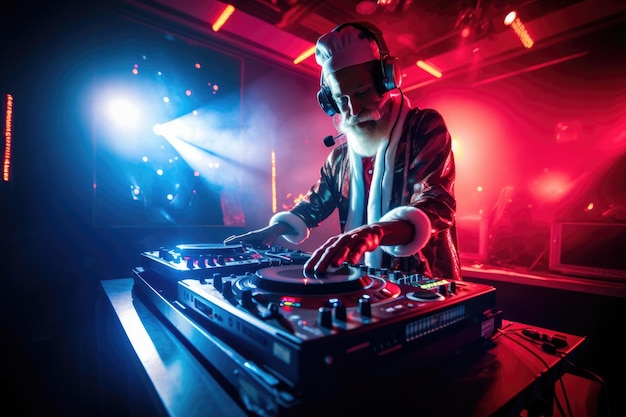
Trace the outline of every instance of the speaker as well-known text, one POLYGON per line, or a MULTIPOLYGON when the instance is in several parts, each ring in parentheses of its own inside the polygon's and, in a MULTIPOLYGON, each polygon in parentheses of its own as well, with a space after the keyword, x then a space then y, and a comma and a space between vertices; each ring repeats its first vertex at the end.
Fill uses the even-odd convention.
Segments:
MULTIPOLYGON (((377 82, 376 88, 381 94, 387 91, 400 87, 402 80, 402 72, 398 57, 390 55, 388 48, 382 36, 382 32, 375 26, 367 22, 350 22, 338 26, 333 29, 334 33, 340 31, 346 27, 353 27, 364 33, 368 38, 372 38, 376 43, 379 51, 380 59, 380 74, 375 74, 374 78, 377 82)), ((333 98, 329 87, 326 86, 323 79, 324 75, 322 71, 320 83, 320 89, 317 95, 319 103, 322 109, 327 115, 331 116, 340 112, 333 98)))

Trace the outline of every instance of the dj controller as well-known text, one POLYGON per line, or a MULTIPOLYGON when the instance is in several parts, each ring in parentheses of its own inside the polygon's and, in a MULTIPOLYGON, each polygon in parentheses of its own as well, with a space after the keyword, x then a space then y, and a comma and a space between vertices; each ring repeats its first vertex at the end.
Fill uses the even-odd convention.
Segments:
POLYGON ((317 277, 306 277, 301 268, 310 254, 278 247, 258 250, 239 245, 186 244, 141 254, 142 266, 132 269, 136 293, 158 309, 162 314, 198 352, 212 366, 235 388, 248 411, 262 416, 299 415, 301 409, 329 398, 328 393, 340 392, 344 386, 377 377, 392 377, 395 372, 415 368, 466 348, 487 342, 501 325, 500 313, 495 308, 495 288, 487 285, 368 267, 364 265, 343 265, 339 270, 317 277))

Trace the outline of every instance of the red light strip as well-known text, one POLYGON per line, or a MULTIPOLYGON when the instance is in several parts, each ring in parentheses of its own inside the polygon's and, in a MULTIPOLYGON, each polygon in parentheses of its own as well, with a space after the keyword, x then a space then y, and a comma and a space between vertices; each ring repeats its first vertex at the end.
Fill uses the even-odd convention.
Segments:
POLYGON ((277 183, 276 170, 276 152, 272 150, 271 155, 271 189, 272 197, 271 195, 272 207, 272 213, 277 213, 277 186, 276 181, 277 183))
POLYGON ((3 182, 9 182, 10 178, 11 152, 12 154, 12 135, 13 113, 13 96, 7 93, 6 98, 5 123, 4 135, 5 139, 5 146, 3 162, 3 182))

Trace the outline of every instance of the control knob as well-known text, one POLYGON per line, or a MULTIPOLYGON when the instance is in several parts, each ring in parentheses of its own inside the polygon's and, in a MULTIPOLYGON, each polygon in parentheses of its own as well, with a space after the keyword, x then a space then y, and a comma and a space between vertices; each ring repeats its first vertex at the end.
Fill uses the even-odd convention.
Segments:
POLYGON ((213 276, 213 287, 221 293, 223 288, 223 281, 222 274, 220 273, 214 273, 213 276))
POLYGON ((232 282, 230 281, 224 281, 222 285, 222 295, 226 298, 232 297, 234 294, 232 288, 232 282))
POLYGON ((347 312, 345 304, 344 304, 339 300, 337 300, 333 305, 334 318, 339 321, 343 322, 347 321, 347 312))
POLYGON ((318 309, 318 325, 322 327, 330 329, 331 327, 332 329, 332 309, 327 306, 323 306, 318 309))
POLYGON ((246 288, 242 290, 241 295, 241 306, 247 310, 251 311, 255 308, 255 304, 253 300, 252 294, 252 290, 250 288, 246 288))
POLYGON ((445 284, 441 284, 439 285, 438 286, 438 293, 443 296, 446 296, 447 294, 448 289, 446 285, 445 284))
POLYGON ((370 296, 366 294, 359 298, 358 305, 358 310, 362 317, 371 317, 371 300, 370 296))

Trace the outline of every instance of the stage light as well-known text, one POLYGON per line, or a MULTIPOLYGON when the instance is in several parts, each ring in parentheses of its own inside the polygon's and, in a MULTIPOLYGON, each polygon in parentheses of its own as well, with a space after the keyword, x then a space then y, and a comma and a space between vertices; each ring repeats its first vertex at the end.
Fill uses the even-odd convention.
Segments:
POLYGON ((358 14, 363 15, 370 15, 376 12, 378 6, 377 1, 369 0, 365 0, 358 2, 355 8, 358 14))
POLYGON ((313 45, 306 50, 293 60, 293 63, 297 65, 298 64, 313 55, 317 46, 313 45))
POLYGON ((443 73, 432 65, 422 60, 419 60, 415 63, 418 67, 431 75, 436 78, 442 78, 443 73))
POLYGON ((393 12, 398 11, 405 11, 411 4, 412 0, 377 0, 377 5, 381 7, 385 11, 393 12))
POLYGON ((213 22, 212 29, 213 31, 218 32, 235 11, 235 7, 231 5, 227 5, 222 12, 218 17, 214 23, 213 22))
POLYGON ((506 26, 510 26, 517 17, 517 12, 515 11, 511 11, 506 15, 504 19, 504 23, 506 26))
POLYGON ((524 24, 518 16, 516 11, 511 11, 505 16, 504 20, 504 24, 511 27, 522 43, 525 48, 530 49, 534 45, 534 41, 526 28, 524 24))
POLYGON ((466 39, 470 37, 472 32, 471 28, 468 24, 468 26, 465 26, 461 29, 460 34, 461 38, 466 39))
POLYGON ((109 100, 105 107, 106 109, 109 120, 116 126, 123 129, 134 129, 139 127, 142 119, 142 114, 140 106, 132 97, 123 97, 119 96, 109 100))

